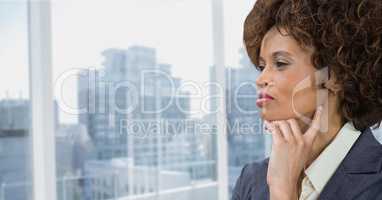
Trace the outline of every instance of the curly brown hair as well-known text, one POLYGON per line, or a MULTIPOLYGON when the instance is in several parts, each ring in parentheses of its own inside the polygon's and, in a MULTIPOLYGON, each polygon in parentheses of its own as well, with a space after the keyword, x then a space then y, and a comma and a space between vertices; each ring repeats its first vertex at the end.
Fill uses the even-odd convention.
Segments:
POLYGON ((339 112, 345 121, 351 121, 357 130, 363 130, 374 125, 376 129, 380 126, 382 118, 382 1, 378 0, 258 0, 244 22, 244 42, 251 61, 257 66, 262 39, 267 32, 273 27, 281 28, 294 38, 302 48, 309 47, 316 49, 312 56, 312 63, 316 69, 320 69, 327 65, 334 74, 342 89, 339 95, 339 112))

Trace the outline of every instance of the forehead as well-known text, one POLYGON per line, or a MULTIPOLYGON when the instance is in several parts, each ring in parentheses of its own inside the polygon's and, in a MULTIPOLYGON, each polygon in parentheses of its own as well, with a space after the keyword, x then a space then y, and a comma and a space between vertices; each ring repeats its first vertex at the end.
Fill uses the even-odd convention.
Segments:
POLYGON ((289 36, 285 30, 281 28, 280 27, 281 34, 277 28, 274 27, 268 31, 264 37, 262 41, 260 52, 260 56, 262 57, 271 56, 273 52, 281 51, 285 51, 292 55, 297 56, 309 55, 313 52, 312 51, 311 49, 305 49, 301 48, 297 41, 291 36, 289 36))

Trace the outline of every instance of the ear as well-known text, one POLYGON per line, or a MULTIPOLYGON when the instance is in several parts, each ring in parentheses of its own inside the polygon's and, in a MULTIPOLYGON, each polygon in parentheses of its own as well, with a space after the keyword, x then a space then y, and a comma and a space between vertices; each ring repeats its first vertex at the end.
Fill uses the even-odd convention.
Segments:
POLYGON ((330 79, 326 81, 323 85, 323 87, 328 89, 331 92, 337 94, 340 90, 341 92, 342 88, 340 84, 339 84, 337 79, 334 73, 331 70, 330 75, 330 79))

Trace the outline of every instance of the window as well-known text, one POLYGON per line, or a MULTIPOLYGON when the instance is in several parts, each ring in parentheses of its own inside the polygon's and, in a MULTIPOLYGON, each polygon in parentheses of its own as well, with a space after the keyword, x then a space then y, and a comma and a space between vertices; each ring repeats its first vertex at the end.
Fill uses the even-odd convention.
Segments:
POLYGON ((377 140, 382 144, 382 124, 381 127, 375 130, 373 130, 373 132, 377 140))
POLYGON ((0 52, 1 57, 0 62, 0 78, 3 82, 0 86, 0 162, 0 200, 24 200, 31 199, 32 193, 31 148, 30 117, 31 105, 29 95, 29 84, 28 45, 27 2, 21 1, 2 1, 0 4, 0 37, 1 39, 0 52))
POLYGON ((229 192, 231 193, 238 177, 244 165, 255 161, 259 161, 263 159, 268 155, 270 146, 270 136, 263 133, 262 123, 255 100, 257 93, 255 83, 258 73, 249 59, 243 43, 243 25, 246 17, 254 5, 255 1, 243 1, 239 3, 231 0, 224 0, 225 10, 224 9, 225 17, 225 27, 224 31, 225 35, 226 53, 226 91, 228 134, 228 168, 229 178, 228 182, 229 192))
POLYGON ((216 101, 211 99, 210 74, 215 67, 213 51, 212 2, 203 0, 168 1, 140 0, 128 0, 126 1, 53 1, 52 9, 53 78, 55 82, 55 100, 58 106, 56 111, 59 118, 56 128, 56 170, 58 199, 120 199, 131 197, 138 199, 154 199, 159 196, 164 199, 189 199, 200 196, 204 199, 217 199, 218 183, 216 140, 216 101))
MULTIPOLYGON (((227 191, 231 191, 244 164, 262 159, 269 153, 270 137, 263 134, 262 123, 253 100, 256 94, 255 81, 257 74, 247 56, 242 43, 243 21, 255 2, 249 1, 240 2, 229 0, 168 0, 164 1, 146 0, 105 0, 101 1, 79 0, 52 1, 48 0, 12 0, 0 2, 0 25, 1 29, 0 62, 2 67, 0 91, 0 200, 56 200, 55 196, 60 200, 149 199, 184 200, 195 199, 228 200, 227 191)), ((376 137, 382 142, 382 131, 375 130, 376 137)))

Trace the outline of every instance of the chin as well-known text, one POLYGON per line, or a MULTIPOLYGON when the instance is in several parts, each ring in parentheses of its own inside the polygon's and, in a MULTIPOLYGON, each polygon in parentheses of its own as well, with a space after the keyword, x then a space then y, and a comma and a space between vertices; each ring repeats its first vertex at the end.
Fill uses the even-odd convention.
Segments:
POLYGON ((286 120, 290 118, 294 118, 297 116, 291 116, 293 115, 289 116, 281 113, 282 112, 272 113, 268 113, 270 112, 266 113, 262 112, 261 111, 260 116, 263 120, 269 121, 286 120))
POLYGON ((260 115, 260 116, 263 120, 270 121, 274 121, 275 120, 274 117, 273 117, 268 113, 261 112, 260 115))

